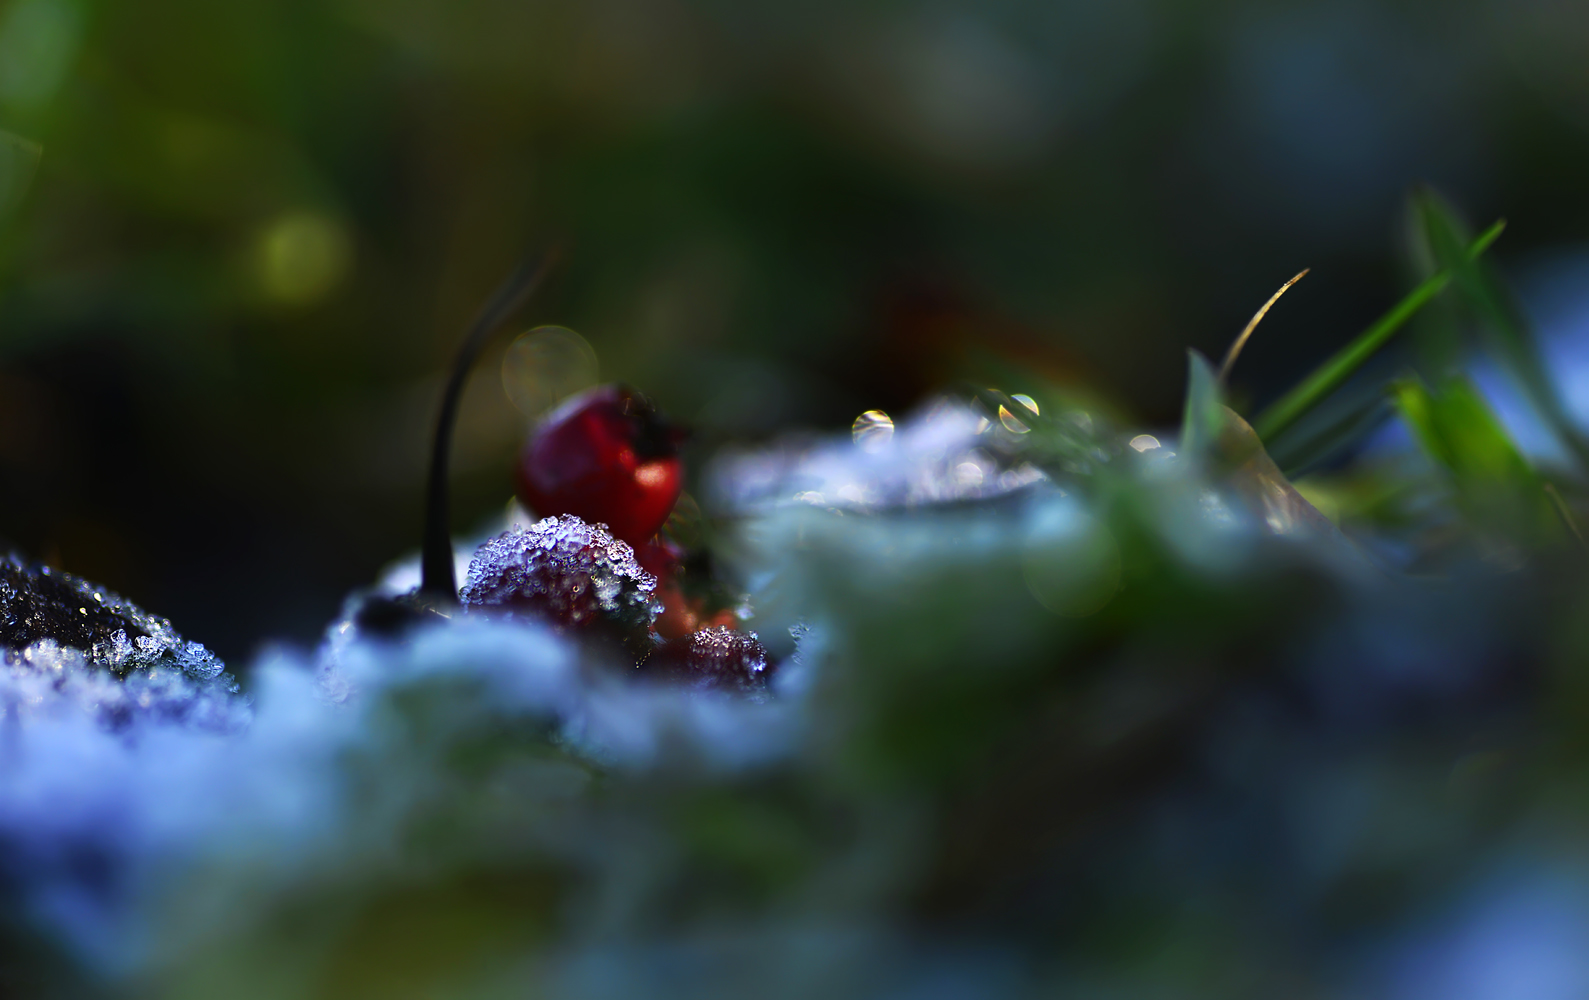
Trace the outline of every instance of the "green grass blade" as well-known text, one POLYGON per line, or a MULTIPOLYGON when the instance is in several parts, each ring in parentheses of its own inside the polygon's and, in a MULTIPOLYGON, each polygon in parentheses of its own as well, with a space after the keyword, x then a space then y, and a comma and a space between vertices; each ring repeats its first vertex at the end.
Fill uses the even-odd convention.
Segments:
POLYGON ((1481 534, 1529 545, 1549 544, 1562 540, 1560 516, 1545 489, 1545 483, 1514 444, 1482 396, 1469 380, 1461 377, 1448 378, 1433 390, 1413 375, 1393 383, 1389 391, 1396 407, 1423 452, 1447 473, 1462 512, 1481 534))
POLYGON ((1581 463, 1589 468, 1589 448, 1576 428, 1548 371, 1530 326, 1508 294, 1500 279, 1480 262, 1462 251, 1465 234, 1453 211, 1432 192, 1421 192, 1415 201, 1434 259, 1443 272, 1452 274, 1454 285, 1480 322, 1487 345, 1498 361, 1510 369, 1527 393, 1538 414, 1548 422, 1557 436, 1575 453, 1581 463))
POLYGON ((1352 395, 1358 398, 1341 399, 1345 394, 1339 394, 1310 413, 1307 420, 1297 422, 1287 433, 1280 435, 1269 449, 1272 458, 1288 478, 1296 479, 1345 452, 1352 445, 1362 440, 1394 415, 1392 406, 1382 390, 1352 395))
MULTIPOLYGON (((1252 424, 1261 439, 1267 441, 1291 425, 1354 373, 1370 358, 1424 306, 1441 292, 1451 282, 1451 273, 1443 270, 1421 283, 1393 308, 1284 396, 1262 412, 1252 424)), ((1493 225, 1467 247, 1468 258, 1477 257, 1499 237, 1505 225, 1504 220, 1493 225)))
POLYGON ((1195 350, 1188 350, 1188 381, 1179 448, 1182 456, 1203 457, 1212 453, 1220 438, 1225 421, 1225 404, 1219 380, 1208 360, 1195 350))

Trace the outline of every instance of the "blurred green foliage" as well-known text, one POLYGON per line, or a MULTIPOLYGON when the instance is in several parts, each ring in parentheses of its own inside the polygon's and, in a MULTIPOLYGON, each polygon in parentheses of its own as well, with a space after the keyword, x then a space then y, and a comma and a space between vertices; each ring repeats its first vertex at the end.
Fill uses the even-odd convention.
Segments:
POLYGON ((1454 378, 1433 392, 1418 378, 1406 378, 1392 387, 1398 411, 1424 452, 1449 472, 1466 514, 1480 531, 1494 531, 1510 542, 1531 545, 1563 539, 1560 517, 1546 493, 1545 484, 1513 444, 1470 382, 1454 378))
POLYGON ((0 132, 0 224, 8 221, 12 212, 21 202, 36 168, 40 150, 37 145, 12 134, 0 132))

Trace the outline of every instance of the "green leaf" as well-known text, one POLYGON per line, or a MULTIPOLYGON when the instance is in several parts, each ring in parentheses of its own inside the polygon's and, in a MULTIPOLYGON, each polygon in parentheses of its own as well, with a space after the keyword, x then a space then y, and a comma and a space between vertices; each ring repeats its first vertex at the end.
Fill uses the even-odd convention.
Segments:
POLYGON ((1219 381, 1208 360, 1195 350, 1188 350, 1189 363, 1188 380, 1180 442, 1180 453, 1186 456, 1204 458, 1211 454, 1219 442, 1226 423, 1226 407, 1219 381))
POLYGON ((1537 346, 1533 332, 1491 268, 1461 249, 1466 240, 1463 226, 1448 205, 1430 191, 1418 193, 1414 202, 1433 258, 1443 271, 1451 275, 1462 298, 1477 316, 1489 350, 1514 376, 1524 389, 1532 405, 1560 439, 1571 448, 1584 466, 1589 467, 1589 450, 1567 413, 1537 346))
MULTIPOLYGON (((1416 287, 1399 303, 1345 347, 1340 350, 1288 393, 1258 415, 1252 424, 1260 437, 1266 442, 1288 427, 1349 378, 1422 308, 1445 288, 1451 280, 1451 273, 1443 270, 1416 287)), ((1475 258, 1491 245, 1505 227, 1503 221, 1496 223, 1468 246, 1465 255, 1468 259, 1475 258)))
POLYGON ((1276 534, 1311 533, 1334 534, 1333 525, 1301 496, 1268 455, 1257 435, 1242 417, 1226 406, 1218 377, 1207 360, 1196 351, 1189 351, 1188 385, 1179 452, 1197 464, 1209 478, 1225 490, 1228 498, 1247 510, 1257 522, 1276 534))
POLYGON ((1560 522, 1540 476, 1517 449, 1476 388, 1464 377, 1453 377, 1432 391, 1423 381, 1410 375, 1392 384, 1391 393, 1396 406, 1423 451, 1448 474, 1463 513, 1480 533, 1502 536, 1517 542, 1537 544, 1561 540, 1560 522))

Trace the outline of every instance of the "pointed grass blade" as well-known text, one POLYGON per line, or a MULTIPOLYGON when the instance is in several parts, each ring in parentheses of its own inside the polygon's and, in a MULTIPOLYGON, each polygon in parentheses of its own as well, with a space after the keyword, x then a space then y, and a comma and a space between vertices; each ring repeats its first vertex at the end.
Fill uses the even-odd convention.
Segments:
POLYGON ((1226 410, 1219 379, 1208 360, 1195 350, 1188 350, 1189 366, 1187 388, 1180 442, 1180 454, 1190 457, 1205 457, 1211 453, 1219 441, 1226 422, 1226 410))
POLYGON ((1286 282, 1263 304, 1229 347, 1219 370, 1218 377, 1222 384, 1228 381, 1229 374, 1240 354, 1256 328, 1269 311, 1288 290, 1310 272, 1311 268, 1305 268, 1286 282))
POLYGON ((1458 293, 1479 319, 1488 346, 1498 361, 1509 368, 1541 417, 1549 423, 1554 433, 1571 449, 1581 464, 1589 468, 1589 449, 1568 415, 1555 384, 1550 377, 1533 332, 1493 269, 1461 250, 1466 236, 1454 212, 1434 192, 1422 191, 1414 201, 1434 260, 1444 273, 1450 274, 1458 293))
MULTIPOLYGON (((1351 376, 1420 310, 1451 282, 1451 273, 1443 270, 1421 283, 1381 318, 1279 400, 1263 411, 1252 423, 1260 438, 1267 441, 1288 427, 1351 376)), ((1476 258, 1498 238, 1504 228, 1505 222, 1499 220, 1469 245, 1465 253, 1469 259, 1476 258)))
POLYGON ((1390 389, 1395 405, 1422 450, 1449 475, 1460 508, 1479 533, 1506 537, 1528 544, 1542 544, 1561 540, 1560 522, 1540 476, 1519 451, 1473 384, 1462 377, 1448 379, 1433 390, 1418 378, 1409 376, 1394 382, 1390 389))

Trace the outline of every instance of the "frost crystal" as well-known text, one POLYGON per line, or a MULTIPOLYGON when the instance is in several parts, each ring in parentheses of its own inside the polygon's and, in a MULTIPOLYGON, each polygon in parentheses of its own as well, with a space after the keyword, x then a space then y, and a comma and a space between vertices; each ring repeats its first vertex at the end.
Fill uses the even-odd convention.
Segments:
POLYGON ((880 511, 984 500, 1016 493, 1048 478, 1037 467, 1018 459, 1019 449, 1011 445, 1011 436, 964 404, 941 399, 922 413, 898 424, 889 435, 851 440, 852 436, 803 446, 797 443, 728 457, 718 462, 711 480, 718 500, 729 509, 745 511, 791 503, 843 510, 880 511))
POLYGON ((642 665, 643 672, 649 676, 683 681, 705 687, 729 690, 754 691, 764 689, 772 673, 767 654, 756 633, 737 631, 723 626, 700 630, 670 642, 659 649, 642 665))
POLYGON ((119 730, 140 722, 177 723, 230 732, 246 724, 248 711, 224 665, 202 645, 184 640, 166 619, 156 617, 109 591, 74 576, 27 563, 13 554, 0 557, 0 708, 14 718, 40 717, 72 704, 110 728, 119 730))
POLYGON ((517 527, 484 543, 476 552, 460 597, 466 608, 524 611, 573 630, 607 630, 632 645, 648 649, 650 628, 662 605, 652 597, 658 580, 639 566, 630 545, 613 537, 605 524, 592 525, 572 516, 545 518, 526 529, 517 527))

